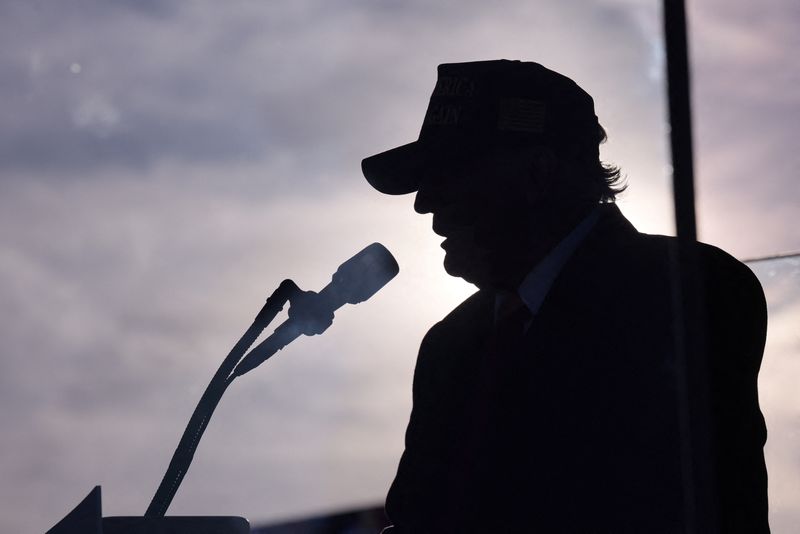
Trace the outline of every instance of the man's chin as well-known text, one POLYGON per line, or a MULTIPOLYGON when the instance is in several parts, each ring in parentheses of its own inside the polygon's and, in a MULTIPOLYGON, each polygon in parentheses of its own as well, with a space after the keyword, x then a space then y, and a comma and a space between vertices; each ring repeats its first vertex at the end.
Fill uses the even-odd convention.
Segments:
POLYGON ((444 262, 444 269, 449 275, 461 278, 481 289, 512 289, 516 288, 530 269, 522 258, 510 257, 502 261, 496 256, 487 253, 475 254, 459 254, 456 250, 446 251, 444 262))
POLYGON ((481 288, 491 286, 490 271, 488 264, 476 258, 465 258, 449 252, 445 254, 444 265, 444 269, 449 275, 460 278, 481 288))

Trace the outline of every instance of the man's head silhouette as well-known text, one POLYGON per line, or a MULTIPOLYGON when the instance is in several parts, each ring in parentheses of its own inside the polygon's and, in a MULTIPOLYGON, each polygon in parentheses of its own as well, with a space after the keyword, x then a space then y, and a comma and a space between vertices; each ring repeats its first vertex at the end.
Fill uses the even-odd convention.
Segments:
POLYGON ((433 214, 433 231, 447 238, 442 245, 446 252, 445 267, 448 273, 483 287, 514 290, 528 271, 587 213, 599 203, 614 200, 619 172, 600 163, 598 146, 606 137, 595 116, 592 98, 571 80, 536 63, 501 60, 439 65, 438 76, 418 141, 366 158, 361 165, 368 182, 384 194, 406 194, 416 191, 415 211, 433 214))

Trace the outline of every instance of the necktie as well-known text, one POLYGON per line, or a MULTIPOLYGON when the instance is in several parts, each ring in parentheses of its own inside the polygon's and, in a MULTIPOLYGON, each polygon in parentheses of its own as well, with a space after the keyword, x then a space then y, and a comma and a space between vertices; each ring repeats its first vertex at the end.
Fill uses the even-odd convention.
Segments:
POLYGON ((486 452, 495 450, 488 443, 497 431, 498 417, 505 408, 502 403, 502 389, 507 383, 507 377, 513 376, 515 359, 520 352, 526 329, 532 317, 530 311, 516 295, 503 295, 499 300, 500 304, 495 311, 495 322, 487 348, 481 359, 470 400, 467 404, 465 420, 467 424, 465 435, 454 462, 451 475, 450 513, 456 516, 465 513, 464 506, 470 506, 470 497, 481 491, 479 486, 486 476, 482 469, 493 463, 485 458, 486 452))

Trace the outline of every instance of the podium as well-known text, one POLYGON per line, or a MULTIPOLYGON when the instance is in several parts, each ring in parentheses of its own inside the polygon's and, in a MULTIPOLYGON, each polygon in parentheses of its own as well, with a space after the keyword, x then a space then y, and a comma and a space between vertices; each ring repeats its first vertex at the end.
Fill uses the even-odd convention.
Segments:
POLYGON ((232 516, 172 516, 150 517, 122 516, 102 517, 101 487, 97 485, 80 504, 45 534, 250 534, 249 522, 244 518, 232 516))

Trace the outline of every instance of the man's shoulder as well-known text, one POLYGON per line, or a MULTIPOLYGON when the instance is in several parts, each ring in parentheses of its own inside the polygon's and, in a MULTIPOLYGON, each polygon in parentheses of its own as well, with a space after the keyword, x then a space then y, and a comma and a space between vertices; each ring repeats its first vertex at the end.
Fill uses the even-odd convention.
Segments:
POLYGON ((474 325, 488 319, 493 309, 494 295, 491 291, 479 290, 471 295, 430 328, 428 335, 434 335, 453 329, 460 329, 467 325, 474 325))
POLYGON ((473 368, 476 358, 486 340, 486 336, 491 324, 493 307, 493 293, 484 291, 479 291, 472 295, 430 328, 423 339, 419 350, 415 372, 414 385, 415 391, 431 396, 433 390, 448 389, 461 383, 473 368))
POLYGON ((700 254, 699 260, 702 274, 702 281, 705 291, 709 313, 715 313, 724 323, 724 327, 730 329, 740 325, 744 328, 757 326, 762 333, 766 331, 767 309, 765 294, 759 280, 749 267, 720 248, 711 245, 700 243, 698 247, 700 254))
POLYGON ((443 323, 463 320, 469 318, 473 318, 477 315, 487 314, 487 310, 491 310, 494 302, 494 293, 486 290, 478 290, 463 301, 443 318, 441 322, 443 323))
MULTIPOLYGON (((695 242, 692 247, 698 270, 699 280, 705 294, 705 304, 711 313, 720 316, 728 316, 742 312, 742 308, 747 308, 752 319, 763 323, 766 319, 766 302, 761 283, 748 266, 721 248, 707 243, 695 242)), ((670 278, 675 275, 673 262, 678 251, 678 240, 674 237, 644 234, 639 234, 639 240, 648 251, 650 257, 662 256, 665 260, 659 267, 670 278)))
MULTIPOLYGON (((762 292, 760 283, 749 267, 726 251, 714 245, 697 241, 693 246, 694 253, 706 285, 719 287, 724 286, 732 288, 740 286, 758 293, 762 292)), ((665 251, 669 254, 677 253, 678 242, 677 238, 669 236, 644 234, 640 234, 642 241, 648 243, 649 248, 665 251)))
POLYGON ((744 284, 748 286, 761 288, 760 283, 750 268, 727 252, 713 245, 702 243, 698 243, 701 265, 707 277, 712 276, 724 276, 720 281, 735 285, 744 284))
POLYGON ((459 346, 468 346, 475 343, 481 338, 482 334, 491 323, 494 299, 494 294, 488 291, 479 290, 465 300, 429 329, 422 341, 420 353, 429 351, 434 352, 445 350, 458 350, 459 346))
MULTIPOLYGON (((755 280, 753 273, 745 264, 724 250, 714 245, 701 242, 694 242, 693 248, 701 267, 706 271, 716 272, 721 271, 729 271, 735 276, 748 279, 755 280)), ((651 253, 660 255, 673 253, 677 251, 679 240, 675 237, 656 234, 649 234, 636 232, 635 242, 639 244, 642 252, 647 251, 651 253)))

